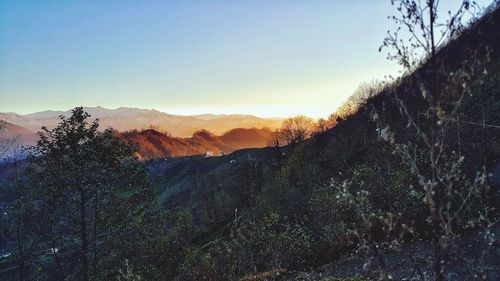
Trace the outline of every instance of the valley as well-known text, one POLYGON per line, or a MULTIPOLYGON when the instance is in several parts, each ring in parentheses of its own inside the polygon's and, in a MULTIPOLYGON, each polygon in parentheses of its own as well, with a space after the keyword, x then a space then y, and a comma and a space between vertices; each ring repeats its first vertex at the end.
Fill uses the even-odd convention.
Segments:
MULTIPOLYGON (((334 3, 327 17, 321 17, 320 3, 295 3, 291 11, 281 4, 232 3, 213 11, 194 2, 180 10, 173 3, 142 6, 137 10, 122 6, 115 12, 119 15, 154 14, 158 7, 173 9, 157 17, 131 23, 144 38, 153 29, 154 39, 141 50, 149 55, 125 61, 141 70, 132 80, 139 81, 145 97, 134 94, 132 100, 140 104, 155 96, 159 105, 167 103, 165 96, 182 83, 185 95, 200 102, 199 109, 217 99, 221 113, 240 98, 240 109, 252 108, 260 97, 265 108, 280 108, 280 116, 299 105, 303 113, 281 118, 264 118, 246 114, 214 114, 173 115, 156 110, 131 107, 106 108, 78 106, 66 111, 40 111, 32 114, 0 113, 0 281, 137 281, 141 280, 206 281, 385 281, 398 280, 439 281, 500 280, 500 43, 500 2, 495 1, 481 9, 475 1, 461 0, 454 13, 443 11, 439 1, 398 1, 387 2, 393 9, 392 24, 379 50, 403 69, 397 75, 362 83, 322 118, 313 119, 322 104, 321 85, 311 86, 316 76, 313 65, 325 71, 326 66, 342 70, 329 78, 337 90, 373 69, 386 70, 360 50, 371 40, 369 28, 379 28, 368 15, 386 11, 380 4, 334 3), (328 42, 323 23, 348 17, 342 28, 351 32, 336 32, 335 51, 319 42, 328 42), (178 18, 172 25, 157 24, 189 11, 197 17, 178 18), (182 63, 171 57, 166 64, 154 64, 170 52, 183 58, 182 63), (339 63, 328 64, 322 56, 327 50, 339 63), (292 63, 273 73, 270 66, 287 61, 292 63), (247 98, 256 82, 263 90, 247 98), (161 40, 163 46, 154 56, 149 53, 161 40), (292 67, 303 58, 308 58, 298 71, 292 67), (231 91, 215 95, 213 88, 231 91), (255 29, 264 19, 269 20, 263 28, 255 29), (157 34, 170 34, 166 43, 157 34), (174 53, 173 42, 183 42, 174 53), (315 110, 305 112, 309 104, 315 104, 315 110)), ((120 40, 135 32, 114 28, 107 36, 120 40)), ((130 68, 117 63, 112 82, 130 68)), ((124 81, 115 89, 134 88, 132 81, 124 81)), ((124 50, 132 50, 146 41, 136 40, 124 50)), ((183 104, 177 93, 169 102, 183 104)), ((106 19, 117 15, 105 12, 106 19)))

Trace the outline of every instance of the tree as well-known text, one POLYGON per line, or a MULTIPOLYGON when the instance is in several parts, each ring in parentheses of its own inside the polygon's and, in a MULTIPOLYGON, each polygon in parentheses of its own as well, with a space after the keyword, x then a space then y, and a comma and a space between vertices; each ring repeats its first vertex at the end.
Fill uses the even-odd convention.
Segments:
MULTIPOLYGON (((51 131, 45 127, 38 134, 40 138, 37 145, 29 148, 29 167, 26 171, 32 185, 31 200, 35 203, 37 216, 43 218, 40 230, 51 245, 53 255, 64 255, 66 264, 78 263, 79 269, 70 268, 74 273, 75 269, 84 281, 104 278, 99 269, 102 264, 108 263, 108 267, 119 262, 110 259, 119 257, 130 233, 135 230, 151 200, 151 183, 145 170, 134 156, 135 147, 114 137, 110 129, 103 132, 98 131, 98 120, 89 122, 90 115, 82 110, 82 106, 72 110, 72 115, 68 118, 61 116, 59 125, 51 131)), ((123 261, 120 256, 119 264, 123 261)))
POLYGON ((329 129, 328 120, 323 118, 320 118, 316 123, 316 125, 315 132, 319 133, 323 133, 327 131, 329 129))
POLYGON ((292 117, 284 120, 279 133, 280 137, 283 141, 285 143, 289 145, 298 143, 310 137, 314 131, 315 127, 315 124, 313 119, 309 117, 302 115, 292 117))
POLYGON ((315 132, 318 133, 323 133, 332 128, 337 124, 337 116, 335 113, 331 113, 328 118, 321 118, 317 120, 315 128, 315 132))
POLYGON ((378 80, 373 80, 369 82, 365 82, 361 83, 351 96, 336 110, 335 117, 339 117, 345 119, 349 116, 357 112, 359 108, 365 105, 368 100, 378 94, 383 90, 385 83, 378 80))

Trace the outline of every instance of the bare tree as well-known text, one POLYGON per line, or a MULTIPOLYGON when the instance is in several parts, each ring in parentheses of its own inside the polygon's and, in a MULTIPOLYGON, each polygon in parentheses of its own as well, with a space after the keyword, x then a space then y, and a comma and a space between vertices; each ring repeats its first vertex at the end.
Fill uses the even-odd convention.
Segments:
MULTIPOLYGON (((388 58, 397 61, 403 68, 409 79, 405 80, 408 87, 394 91, 396 103, 408 123, 408 128, 412 128, 417 138, 403 142, 397 142, 390 132, 388 140, 395 145, 395 149, 416 177, 424 196, 424 204, 428 209, 430 226, 434 243, 434 256, 431 262, 431 267, 435 280, 440 281, 445 280, 445 267, 453 252, 453 242, 456 236, 454 227, 473 199, 484 190, 486 175, 483 168, 472 175, 461 172, 465 157, 447 149, 447 136, 463 96, 470 92, 470 80, 477 75, 476 70, 482 62, 476 58, 476 54, 468 53, 468 59, 455 62, 452 70, 439 55, 440 48, 461 34, 468 22, 477 18, 481 10, 474 1, 462 0, 455 12, 448 11, 448 17, 438 17, 439 1, 435 0, 420 1, 410 0, 394 0, 390 2, 396 7, 398 14, 390 17, 399 27, 393 32, 389 32, 380 49, 389 48, 388 58), (417 91, 425 105, 422 112, 414 109, 407 103, 408 98, 397 96, 403 92, 407 94, 417 91), (425 151, 426 157, 424 166, 418 158, 417 151, 425 151)), ((373 118, 383 130, 391 132, 390 124, 382 120, 380 111, 374 111, 373 118)), ((381 279, 387 279, 384 274, 381 279)))
MULTIPOLYGON (((10 155, 11 150, 16 148, 19 144, 19 136, 3 137, 0 136, 0 159, 4 158, 9 152, 10 155)), ((0 132, 6 128, 7 124, 4 120, 0 120, 0 132)))
POLYGON ((323 133, 327 131, 327 130, 331 128, 329 124, 328 125, 328 120, 323 118, 320 118, 316 123, 316 127, 315 131, 318 133, 323 133))
POLYGON ((125 267, 122 271, 122 269, 119 270, 117 278, 118 281, 137 281, 141 280, 141 276, 138 275, 133 272, 133 267, 130 265, 128 260, 126 258, 125 263, 125 267))
POLYGON ((328 118, 320 118, 316 123, 316 133, 323 133, 332 128, 337 124, 338 118, 337 114, 335 113, 333 113, 329 115, 328 118))
POLYGON ((302 115, 292 117, 284 120, 281 128, 279 132, 279 135, 282 141, 286 144, 295 144, 305 140, 309 138, 313 134, 315 127, 315 123, 313 119, 309 117, 302 115))
POLYGON ((335 114, 337 118, 344 119, 353 114, 357 112, 361 107, 365 105, 368 100, 376 95, 382 91, 385 86, 385 82, 377 80, 373 80, 369 82, 362 82, 350 97, 337 109, 335 114))

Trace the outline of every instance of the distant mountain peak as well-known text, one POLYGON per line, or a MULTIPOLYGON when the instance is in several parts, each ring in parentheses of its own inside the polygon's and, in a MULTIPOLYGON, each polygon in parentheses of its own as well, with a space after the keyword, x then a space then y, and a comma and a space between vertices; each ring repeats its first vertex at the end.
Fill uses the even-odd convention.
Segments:
MULTIPOLYGON (((92 119, 100 118, 100 128, 106 128, 110 127, 118 131, 140 130, 149 128, 153 128, 162 132, 168 132, 174 136, 191 136, 197 131, 204 129, 211 132, 216 135, 220 135, 234 128, 259 128, 268 127, 272 129, 280 127, 282 120, 273 118, 262 118, 251 115, 237 114, 211 114, 189 115, 175 115, 166 113, 153 109, 146 109, 126 107, 119 107, 114 109, 110 109, 100 106, 83 107, 83 109, 90 114, 92 119)), ((42 126, 46 126, 52 128, 59 124, 59 115, 70 116, 71 110, 62 111, 48 110, 24 115, 12 113, 0 113, 0 119, 18 125, 34 132, 39 131, 42 126)))

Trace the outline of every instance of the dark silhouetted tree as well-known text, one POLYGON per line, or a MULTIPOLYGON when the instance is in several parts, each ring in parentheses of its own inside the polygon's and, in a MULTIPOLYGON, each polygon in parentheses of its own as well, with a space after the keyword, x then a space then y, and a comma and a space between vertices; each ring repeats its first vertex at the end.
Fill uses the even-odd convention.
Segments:
POLYGON ((40 230, 51 243, 52 253, 64 255, 65 267, 75 263, 79 264, 79 268, 68 268, 67 272, 78 275, 82 281, 104 279, 104 273, 115 267, 119 267, 125 258, 121 258, 121 253, 126 252, 127 238, 139 225, 145 210, 151 201, 151 183, 145 170, 134 156, 135 147, 114 137, 111 130, 98 131, 98 120, 90 121, 90 115, 78 107, 72 110, 70 117, 61 116, 59 125, 51 130, 45 128, 38 134, 40 138, 37 144, 29 149, 29 166, 27 173, 32 184, 31 200, 36 204, 35 213, 41 220, 40 230))

